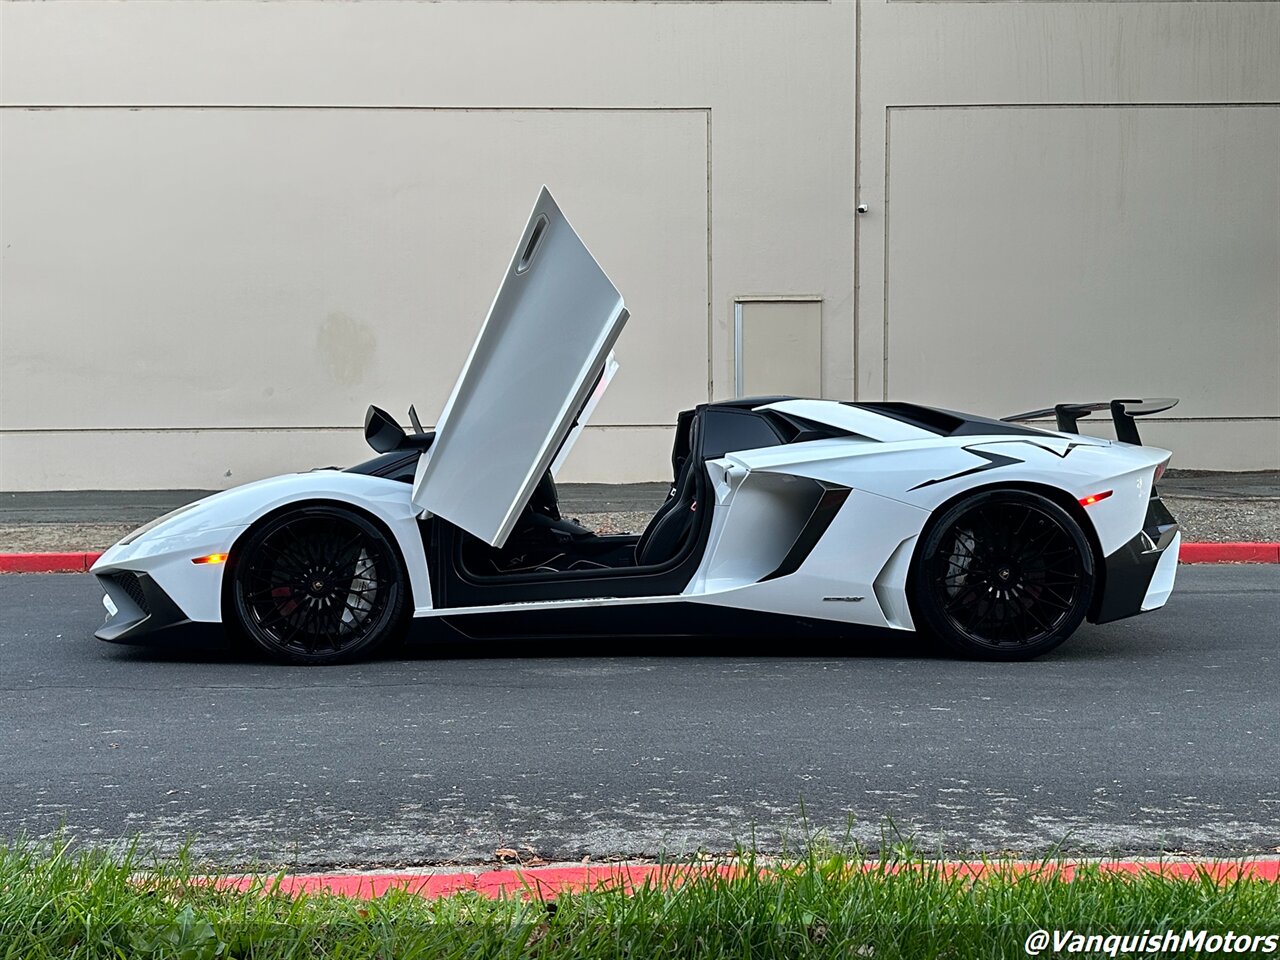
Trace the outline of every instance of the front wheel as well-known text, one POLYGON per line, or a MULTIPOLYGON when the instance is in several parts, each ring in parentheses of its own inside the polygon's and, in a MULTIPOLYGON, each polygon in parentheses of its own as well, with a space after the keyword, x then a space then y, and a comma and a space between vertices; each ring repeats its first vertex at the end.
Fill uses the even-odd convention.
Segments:
POLYGON ((1093 594, 1095 574, 1092 549, 1078 523, 1061 507, 1038 494, 1015 490, 995 490, 974 495, 948 508, 928 528, 917 556, 912 588, 913 612, 924 627, 952 649, 968 657, 990 660, 1022 660, 1034 658, 1058 646, 1077 629, 1087 612, 1093 594))
POLYGON ((335 506, 316 505, 288 511, 254 529, 232 557, 231 605, 239 626, 251 640, 278 661, 305 664, 325 664, 349 661, 369 655, 393 634, 405 609, 406 577, 396 550, 377 526, 356 512, 335 506))

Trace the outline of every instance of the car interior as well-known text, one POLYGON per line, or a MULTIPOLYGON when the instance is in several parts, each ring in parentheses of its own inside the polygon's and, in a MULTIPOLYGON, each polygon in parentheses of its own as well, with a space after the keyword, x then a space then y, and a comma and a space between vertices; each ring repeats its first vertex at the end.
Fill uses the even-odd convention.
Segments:
POLYGON ((666 499, 641 534, 600 534, 561 514, 556 485, 549 472, 543 477, 504 546, 497 549, 468 534, 461 533, 460 564, 469 577, 482 577, 612 570, 663 565, 681 552, 695 527, 698 488, 696 464, 701 459, 689 456, 697 441, 695 411, 685 411, 678 422, 672 456, 673 479, 666 499))
MULTIPOLYGON (((466 606, 553 599, 668 595, 682 591, 696 571, 709 534, 711 510, 699 508, 706 500, 709 482, 703 464, 730 451, 754 449, 831 435, 834 431, 783 416, 753 409, 768 400, 758 399, 705 404, 678 415, 671 457, 672 480, 667 497, 641 533, 601 534, 562 514, 555 483, 549 472, 543 476, 502 548, 495 548, 438 516, 422 522, 421 528, 428 557, 435 601, 442 606, 466 606)), ((419 452, 429 446, 433 435, 420 429, 406 438, 391 418, 371 408, 366 431, 374 448, 387 447, 387 453, 350 469, 411 483, 419 452)))

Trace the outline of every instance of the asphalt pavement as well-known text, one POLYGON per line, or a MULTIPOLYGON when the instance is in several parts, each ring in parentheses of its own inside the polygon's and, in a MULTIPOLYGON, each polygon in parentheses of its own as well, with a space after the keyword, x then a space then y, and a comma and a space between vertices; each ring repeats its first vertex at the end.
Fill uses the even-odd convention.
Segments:
POLYGON ((374 663, 334 668, 284 668, 232 653, 171 653, 107 645, 90 637, 103 612, 93 579, 80 574, 0 576, 0 824, 6 837, 43 835, 59 828, 96 843, 139 836, 145 846, 167 853, 189 838, 197 855, 225 866, 380 866, 485 861, 500 847, 527 848, 550 860, 723 851, 745 841, 771 851, 814 830, 875 846, 908 838, 927 851, 1102 854, 1178 852, 1222 856, 1275 852, 1280 841, 1280 566, 1184 567, 1170 605, 1159 613, 1081 631, 1059 651, 1034 663, 990 665, 943 659, 908 636, 890 648, 790 648, 785 656, 767 656, 726 639, 630 650, 615 640, 598 644, 602 656, 552 640, 522 648, 412 652, 374 663))

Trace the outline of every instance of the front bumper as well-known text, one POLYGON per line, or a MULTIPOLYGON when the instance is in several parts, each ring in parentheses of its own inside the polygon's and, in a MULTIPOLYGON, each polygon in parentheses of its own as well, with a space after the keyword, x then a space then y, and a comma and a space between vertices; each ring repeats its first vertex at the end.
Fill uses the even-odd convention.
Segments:
POLYGON ((105 622, 95 633, 95 637, 105 641, 124 644, 141 644, 164 643, 179 640, 185 645, 205 643, 218 644, 226 640, 221 623, 196 622, 191 620, 148 573, 123 570, 112 570, 95 574, 104 592, 103 602, 107 612, 105 622))
POLYGON ((1153 488, 1142 530, 1117 550, 1105 558, 1101 579, 1102 589, 1089 619, 1096 623, 1110 622, 1163 606, 1172 590, 1176 573, 1180 540, 1179 525, 1153 488))

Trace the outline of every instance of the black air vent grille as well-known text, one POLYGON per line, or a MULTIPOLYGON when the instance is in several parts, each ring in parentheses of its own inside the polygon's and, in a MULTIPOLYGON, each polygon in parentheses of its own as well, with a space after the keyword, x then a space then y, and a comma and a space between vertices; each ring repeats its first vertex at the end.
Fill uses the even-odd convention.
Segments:
POLYGON ((127 571, 115 574, 112 578, 144 614, 150 614, 148 603, 140 582, 136 574, 127 571))

